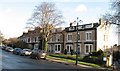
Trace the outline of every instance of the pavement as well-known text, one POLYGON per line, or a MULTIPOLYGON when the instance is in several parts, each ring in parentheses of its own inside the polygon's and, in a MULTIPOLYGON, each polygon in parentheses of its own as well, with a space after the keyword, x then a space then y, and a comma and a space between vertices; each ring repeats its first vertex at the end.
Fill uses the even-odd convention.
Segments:
POLYGON ((118 61, 114 61, 112 68, 113 68, 113 71, 120 71, 120 63, 118 61))

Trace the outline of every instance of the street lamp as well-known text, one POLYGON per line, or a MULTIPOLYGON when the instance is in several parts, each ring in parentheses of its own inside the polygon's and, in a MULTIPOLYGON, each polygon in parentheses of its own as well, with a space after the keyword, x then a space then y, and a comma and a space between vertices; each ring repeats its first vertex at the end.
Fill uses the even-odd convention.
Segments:
POLYGON ((80 18, 77 17, 77 21, 73 21, 77 23, 76 29, 77 31, 77 40, 76 53, 76 61, 75 65, 79 64, 78 63, 78 50, 79 52, 78 45, 78 34, 79 36, 78 31, 78 26, 79 22, 81 22, 83 21, 78 19, 80 18))

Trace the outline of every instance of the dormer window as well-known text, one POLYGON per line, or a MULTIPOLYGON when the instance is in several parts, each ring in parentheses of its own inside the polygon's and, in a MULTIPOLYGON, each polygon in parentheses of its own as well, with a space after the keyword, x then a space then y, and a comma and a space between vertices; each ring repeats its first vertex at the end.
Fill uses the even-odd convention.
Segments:
POLYGON ((71 26, 73 27, 69 27, 69 31, 71 31, 75 30, 75 27, 71 26))
POLYGON ((82 26, 78 26, 78 29, 82 29, 82 26))
POLYGON ((90 25, 85 25, 85 28, 92 28, 92 24, 88 24, 90 25))

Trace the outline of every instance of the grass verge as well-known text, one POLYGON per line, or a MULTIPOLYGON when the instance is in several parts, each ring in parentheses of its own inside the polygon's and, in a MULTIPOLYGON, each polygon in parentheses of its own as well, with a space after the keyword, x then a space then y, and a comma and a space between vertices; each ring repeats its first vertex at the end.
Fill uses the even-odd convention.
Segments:
MULTIPOLYGON (((58 60, 63 61, 70 63, 73 63, 74 65, 75 61, 75 60, 66 59, 57 57, 47 56, 47 58, 58 60)), ((78 60, 78 64, 86 65, 89 66, 97 68, 98 68, 102 67, 96 64, 90 63, 79 61, 78 60)))

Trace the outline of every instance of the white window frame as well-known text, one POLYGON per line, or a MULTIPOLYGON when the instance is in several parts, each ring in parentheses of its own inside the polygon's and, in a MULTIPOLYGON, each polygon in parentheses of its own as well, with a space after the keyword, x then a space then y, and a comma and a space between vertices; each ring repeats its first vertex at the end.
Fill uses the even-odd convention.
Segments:
POLYGON ((49 44, 49 47, 48 49, 51 53, 52 49, 52 44, 49 44))
POLYGON ((78 26, 78 29, 82 29, 82 26, 78 26))
POLYGON ((26 39, 28 38, 24 38, 24 42, 28 42, 27 41, 26 39))
POLYGON ((36 42, 39 42, 39 38, 40 37, 36 36, 36 42))
POLYGON ((70 45, 72 50, 73 49, 73 45, 71 44, 67 44, 66 46, 67 52, 68 53, 70 53, 70 45), (67 48, 68 46, 69 48, 68 50, 67 48))
POLYGON ((39 44, 35 44, 34 47, 34 49, 38 49, 39 48, 39 44))
POLYGON ((85 28, 92 28, 94 26, 91 24, 87 25, 85 25, 85 28))
POLYGON ((27 38, 25 38, 25 42, 27 42, 27 38))
POLYGON ((38 42, 37 41, 37 37, 35 35, 33 38, 33 42, 38 42), (36 41, 35 40, 36 38, 36 41))
POLYGON ((61 53, 61 44, 55 44, 54 48, 54 52, 57 53, 61 53), (58 50, 58 45, 60 45, 60 50, 58 50), (56 47, 57 45, 57 49, 56 51, 56 47))
POLYGON ((108 41, 108 35, 104 35, 104 41, 108 41))
POLYGON ((92 31, 88 31, 85 33, 85 37, 86 41, 92 41, 92 31), (89 37, 90 35, 89 34, 91 33, 91 37, 89 37), (88 34, 88 35, 87 36, 87 34, 88 34), (91 38, 91 39, 90 40, 90 38, 91 38))
POLYGON ((49 44, 49 46, 48 50, 51 52, 55 51, 54 50, 54 45, 53 44, 49 44))
POLYGON ((25 42, 25 38, 23 38, 24 43, 25 42))
POLYGON ((85 54, 90 54, 88 53, 93 51, 93 44, 85 44, 85 54), (88 46, 88 52, 86 52, 86 46, 88 46), (90 45, 92 49, 90 51, 90 45))
POLYGON ((37 41, 37 37, 35 35, 34 40, 36 43, 37 41))
POLYGON ((30 43, 31 43, 31 38, 29 36, 27 39, 27 43, 30 43), (30 41, 28 42, 28 39, 30 39, 30 41))
MULTIPOLYGON (((71 40, 68 40, 68 36, 73 34, 72 33, 69 33, 67 34, 67 42, 72 42, 72 38, 71 38, 71 40)), ((73 36, 72 37, 73 37, 73 36)))
POLYGON ((41 39, 41 37, 40 36, 37 37, 38 41, 39 43, 41 39))
POLYGON ((61 42, 60 41, 60 34, 56 34, 56 42, 61 42), (58 40, 59 38, 59 41, 58 40))
POLYGON ((80 38, 80 39, 77 40, 80 42, 81 38, 81 35, 79 31, 78 34, 79 36, 77 37, 80 38))
POLYGON ((49 42, 53 42, 53 37, 51 37, 49 41, 49 42))

